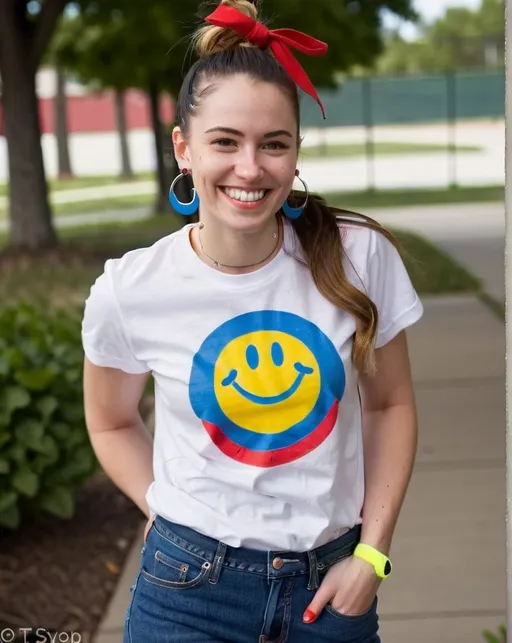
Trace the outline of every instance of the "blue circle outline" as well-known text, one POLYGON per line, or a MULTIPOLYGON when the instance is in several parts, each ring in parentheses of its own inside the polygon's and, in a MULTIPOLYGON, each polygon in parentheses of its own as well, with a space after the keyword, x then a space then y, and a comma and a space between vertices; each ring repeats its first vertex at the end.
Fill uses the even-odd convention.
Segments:
POLYGON ((245 448, 262 451, 289 447, 306 437, 316 429, 329 412, 336 400, 341 400, 345 391, 346 377, 343 363, 332 341, 312 322, 292 313, 272 310, 263 310, 244 313, 221 324, 206 338, 193 358, 190 378, 189 397, 194 413, 202 420, 217 426, 232 441, 245 448), (320 369, 320 392, 314 407, 306 417, 291 427, 279 433, 259 433, 240 427, 224 414, 217 400, 213 386, 215 365, 222 350, 233 340, 249 333, 259 331, 280 331, 294 337, 305 344, 314 356, 320 369))

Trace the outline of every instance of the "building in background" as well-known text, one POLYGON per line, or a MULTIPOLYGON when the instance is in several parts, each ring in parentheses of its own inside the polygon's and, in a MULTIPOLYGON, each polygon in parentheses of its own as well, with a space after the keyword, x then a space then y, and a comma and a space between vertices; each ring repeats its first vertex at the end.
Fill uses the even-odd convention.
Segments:
MULTIPOLYGON (((115 116, 114 95, 112 91, 95 92, 79 83, 69 79, 66 84, 68 128, 70 134, 81 133, 112 133, 118 131, 115 116)), ((56 74, 52 68, 42 68, 36 78, 36 89, 39 97, 41 132, 43 134, 55 134, 54 98, 56 94, 56 74)), ((125 97, 125 104, 128 130, 151 130, 151 124, 148 100, 143 92, 136 90, 128 90, 125 97)), ((174 113, 174 101, 168 96, 161 100, 161 119, 166 124, 173 123, 174 113)), ((0 102, 0 135, 4 134, 0 102)))

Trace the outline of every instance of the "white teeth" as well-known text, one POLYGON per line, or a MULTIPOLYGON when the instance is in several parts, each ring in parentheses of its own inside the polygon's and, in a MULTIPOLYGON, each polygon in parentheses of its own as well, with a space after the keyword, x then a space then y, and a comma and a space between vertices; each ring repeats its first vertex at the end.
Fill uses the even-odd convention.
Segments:
POLYGON ((231 198, 243 202, 253 202, 261 200, 265 197, 266 191, 264 190, 251 192, 247 192, 243 190, 227 188, 223 189, 227 195, 231 198))

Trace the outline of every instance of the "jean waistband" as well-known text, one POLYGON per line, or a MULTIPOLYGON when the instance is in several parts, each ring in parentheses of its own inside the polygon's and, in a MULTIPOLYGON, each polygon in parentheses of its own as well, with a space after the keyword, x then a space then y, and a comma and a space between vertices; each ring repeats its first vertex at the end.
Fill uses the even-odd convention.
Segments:
POLYGON ((352 554, 360 539, 362 525, 357 525, 335 540, 308 551, 302 552, 275 550, 260 550, 242 547, 236 548, 187 527, 157 516, 154 522, 154 527, 164 538, 204 559, 212 564, 210 582, 216 582, 223 566, 234 568, 251 573, 266 575, 270 579, 305 574, 309 574, 309 589, 317 589, 319 585, 319 571, 328 568, 352 554))

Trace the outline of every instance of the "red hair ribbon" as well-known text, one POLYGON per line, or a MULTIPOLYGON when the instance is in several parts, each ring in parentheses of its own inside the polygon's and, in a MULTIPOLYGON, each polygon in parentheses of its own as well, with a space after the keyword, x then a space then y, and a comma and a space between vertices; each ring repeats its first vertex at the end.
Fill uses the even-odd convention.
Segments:
POLYGON ((298 86, 315 99, 321 108, 324 119, 326 118, 324 107, 314 87, 305 71, 289 49, 290 46, 307 55, 314 56, 321 56, 325 54, 328 48, 327 44, 308 35, 292 29, 283 29, 269 30, 263 23, 255 21, 237 9, 226 5, 220 5, 215 11, 204 19, 214 26, 232 29, 249 42, 261 49, 270 48, 279 62, 298 86))

